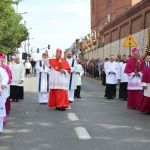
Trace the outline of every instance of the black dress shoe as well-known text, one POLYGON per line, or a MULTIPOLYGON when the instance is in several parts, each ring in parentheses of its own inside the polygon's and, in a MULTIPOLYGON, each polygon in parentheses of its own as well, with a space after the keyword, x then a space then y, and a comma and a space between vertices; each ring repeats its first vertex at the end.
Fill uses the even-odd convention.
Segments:
POLYGON ((79 96, 79 97, 76 98, 83 98, 79 96))
POLYGON ((107 97, 108 100, 113 99, 113 97, 107 97))
POLYGON ((60 108, 60 111, 66 111, 66 109, 67 108, 64 107, 60 108))
POLYGON ((47 105, 47 103, 40 103, 40 105, 47 105))
POLYGON ((69 103, 73 103, 73 101, 69 101, 69 103))
POLYGON ((56 108, 56 110, 61 111, 66 111, 66 108, 62 107, 60 108, 56 108))

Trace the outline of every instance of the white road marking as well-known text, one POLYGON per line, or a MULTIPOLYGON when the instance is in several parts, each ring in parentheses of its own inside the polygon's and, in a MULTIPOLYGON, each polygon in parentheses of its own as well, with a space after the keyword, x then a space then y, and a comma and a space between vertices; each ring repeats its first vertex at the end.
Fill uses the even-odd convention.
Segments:
POLYGON ((69 120, 72 121, 78 121, 79 119, 75 113, 68 113, 67 115, 69 120))
POLYGON ((80 140, 90 140, 91 138, 91 137, 87 131, 84 127, 77 127, 76 126, 75 131, 77 135, 80 140))

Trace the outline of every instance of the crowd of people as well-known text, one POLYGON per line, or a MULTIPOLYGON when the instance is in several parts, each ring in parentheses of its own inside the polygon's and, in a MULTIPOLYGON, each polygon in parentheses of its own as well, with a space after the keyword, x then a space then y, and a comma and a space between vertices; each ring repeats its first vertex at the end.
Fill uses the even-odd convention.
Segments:
POLYGON ((81 78, 84 72, 80 60, 75 57, 74 56, 72 51, 70 49, 67 53, 67 55, 66 59, 62 58, 62 50, 57 48, 56 53, 56 57, 53 58, 49 58, 47 53, 43 53, 42 56, 42 60, 39 60, 36 65, 37 74, 39 103, 42 104, 47 104, 48 102, 48 106, 53 108, 54 107, 58 110, 65 110, 69 107, 69 103, 73 103, 74 102, 74 98, 81 98, 80 92, 81 90, 81 78))
POLYGON ((112 54, 109 58, 105 58, 104 60, 100 59, 85 60, 83 63, 84 73, 87 77, 88 76, 95 78, 100 78, 102 81, 102 85, 106 86, 105 93, 104 97, 110 100, 115 98, 116 96, 116 90, 117 84, 119 87, 119 99, 127 100, 127 105, 129 109, 135 109, 145 113, 150 113, 150 51, 146 51, 145 57, 140 57, 139 52, 141 51, 137 48, 134 48, 131 53, 132 53, 132 56, 120 55, 118 55, 116 59, 112 54))
POLYGON ((104 60, 101 59, 91 60, 90 61, 86 60, 81 62, 73 53, 70 49, 67 53, 66 58, 62 58, 62 50, 57 48, 56 52, 56 56, 50 58, 47 52, 42 54, 42 59, 36 62, 34 60, 30 61, 28 60, 23 63, 21 62, 19 57, 16 55, 8 65, 5 61, 5 55, 1 53, 0 56, 0 133, 2 133, 4 124, 6 124, 6 117, 8 116, 11 109, 11 101, 16 102, 24 98, 24 89, 23 85, 25 76, 29 77, 37 75, 38 104, 47 104, 51 108, 55 108, 60 111, 64 111, 69 107, 69 103, 73 103, 75 98, 81 98, 81 78, 83 74, 90 77, 99 78, 102 80, 102 85, 106 86, 105 93, 104 97, 110 100, 114 99, 116 96, 116 88, 118 84, 119 90, 119 100, 127 100, 127 107, 130 109, 135 109, 145 113, 150 113, 150 51, 147 51, 144 58, 140 58, 139 51, 138 47, 132 50, 132 56, 118 55, 117 59, 112 55, 104 60))

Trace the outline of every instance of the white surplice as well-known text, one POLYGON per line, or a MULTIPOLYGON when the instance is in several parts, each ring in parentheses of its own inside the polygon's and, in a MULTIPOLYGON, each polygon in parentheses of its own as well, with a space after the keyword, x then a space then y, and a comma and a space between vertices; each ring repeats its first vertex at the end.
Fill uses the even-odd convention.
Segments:
POLYGON ((81 86, 82 84, 82 83, 81 79, 84 73, 84 72, 83 68, 81 64, 78 64, 77 67, 77 72, 79 72, 79 74, 76 74, 76 86, 81 86))
POLYGON ((76 88, 76 74, 75 74, 77 71, 77 63, 75 59, 71 57, 72 58, 66 58, 66 59, 70 66, 71 70, 71 74, 69 76, 68 93, 69 97, 69 101, 73 102, 74 100, 74 92, 76 88))
POLYGON ((108 61, 110 62, 108 62, 104 65, 104 69, 106 74, 106 84, 117 84, 118 80, 117 82, 117 78, 118 74, 117 76, 118 70, 117 72, 118 68, 118 63, 114 61, 112 62, 108 61), (110 73, 110 72, 114 72, 115 73, 110 73))
POLYGON ((143 89, 141 81, 142 79, 142 72, 139 72, 139 76, 135 76, 135 74, 133 71, 132 73, 128 73, 128 90, 142 90, 143 89))
POLYGON ((69 76, 69 74, 66 70, 65 73, 61 73, 60 71, 57 71, 53 68, 51 68, 50 71, 50 79, 51 77, 50 84, 50 89, 57 89, 68 90, 69 76))
POLYGON ((147 97, 150 97, 150 83, 148 83, 142 82, 142 86, 144 86, 148 88, 144 89, 144 91, 143 95, 147 97))
POLYGON ((39 103, 47 103, 48 101, 49 92, 50 88, 49 81, 50 83, 50 73, 49 75, 50 71, 50 68, 46 66, 45 65, 45 69, 43 69, 44 62, 45 61, 41 60, 39 61, 38 61, 36 65, 37 75, 38 95, 39 99, 39 103))
POLYGON ((126 82, 128 82, 128 77, 127 73, 123 72, 125 71, 125 68, 127 63, 120 62, 118 66, 118 70, 117 77, 118 80, 119 78, 121 83, 126 82))
POLYGON ((7 85, 8 87, 8 83, 9 79, 6 71, 1 67, 0 68, 0 132, 3 132, 3 117, 7 116, 6 115, 6 110, 5 106, 6 100, 9 95, 7 85), (7 88, 1 89, 1 85, 7 86, 5 87, 7 88))

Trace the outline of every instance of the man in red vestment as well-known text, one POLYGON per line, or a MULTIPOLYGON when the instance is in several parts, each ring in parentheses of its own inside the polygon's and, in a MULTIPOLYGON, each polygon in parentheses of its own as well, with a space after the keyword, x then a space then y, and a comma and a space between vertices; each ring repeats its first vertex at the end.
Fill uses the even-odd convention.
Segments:
POLYGON ((150 55, 147 55, 146 58, 144 70, 142 80, 142 85, 144 90, 144 94, 142 104, 140 110, 141 112, 150 113, 150 55))
POLYGON ((128 75, 128 108, 133 109, 140 109, 143 95, 142 92, 143 89, 141 85, 142 74, 144 67, 144 61, 140 58, 139 57, 139 49, 135 48, 132 51, 132 57, 129 59, 125 68, 125 73, 129 74, 128 75))
POLYGON ((68 91, 69 75, 71 71, 71 69, 68 63, 65 59, 61 58, 62 54, 62 50, 58 49, 57 48, 56 54, 56 58, 54 59, 50 59, 49 62, 49 67, 51 68, 50 73, 50 88, 49 99, 48 106, 50 107, 54 107, 58 110, 63 110, 61 111, 67 110, 65 109, 69 107, 68 91))

